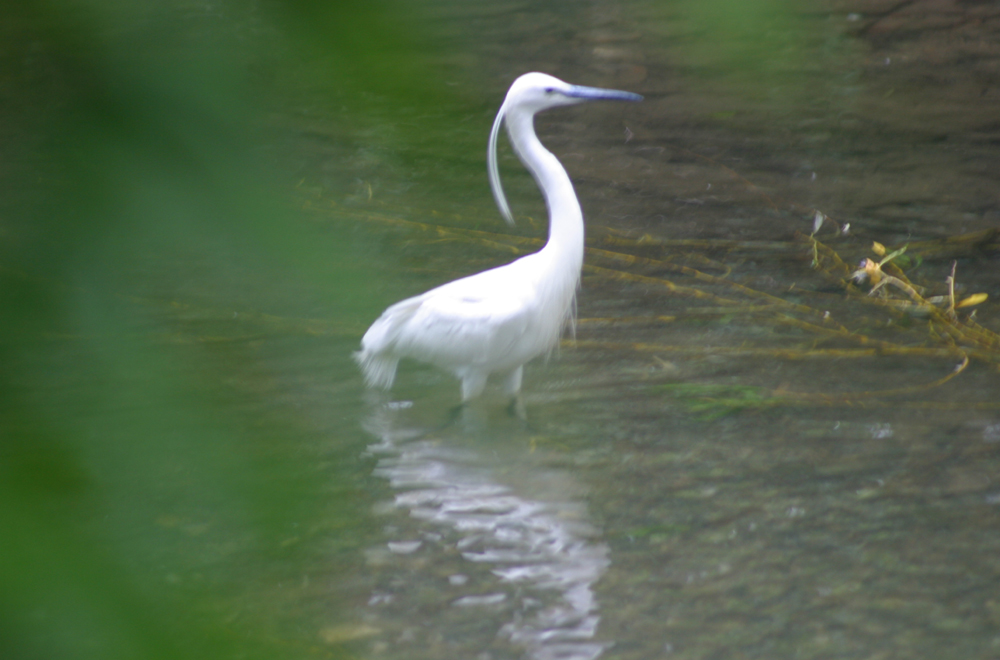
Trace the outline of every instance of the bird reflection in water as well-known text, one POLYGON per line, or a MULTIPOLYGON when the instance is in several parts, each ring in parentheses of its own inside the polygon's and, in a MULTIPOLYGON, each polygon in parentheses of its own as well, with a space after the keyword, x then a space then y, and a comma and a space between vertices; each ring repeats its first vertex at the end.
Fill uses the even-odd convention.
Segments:
MULTIPOLYGON (((521 492, 518 484, 558 483, 560 492, 572 490, 567 474, 524 463, 524 458, 504 459, 491 452, 479 452, 468 447, 476 440, 459 436, 446 439, 395 429, 393 412, 384 408, 367 421, 366 429, 379 439, 368 450, 379 460, 374 474, 385 478, 396 492, 392 506, 417 520, 417 529, 386 542, 390 552, 397 554, 419 553, 429 580, 458 555, 466 562, 489 570, 493 580, 472 582, 460 571, 453 571, 449 579, 451 608, 479 608, 483 618, 496 617, 496 634, 521 649, 533 660, 595 660, 608 645, 595 639, 599 618, 593 586, 609 566, 608 547, 596 540, 597 532, 586 520, 586 509, 581 502, 521 492), (516 474, 509 484, 497 475, 516 474), (414 540, 414 536, 435 541, 431 543, 414 540)), ((369 604, 376 607, 393 597, 376 593, 369 604)), ((412 622, 421 628, 434 625, 425 621, 412 622)), ((408 575, 407 581, 420 582, 420 576, 408 575)), ((416 608, 419 616, 426 616, 426 608, 416 608)))

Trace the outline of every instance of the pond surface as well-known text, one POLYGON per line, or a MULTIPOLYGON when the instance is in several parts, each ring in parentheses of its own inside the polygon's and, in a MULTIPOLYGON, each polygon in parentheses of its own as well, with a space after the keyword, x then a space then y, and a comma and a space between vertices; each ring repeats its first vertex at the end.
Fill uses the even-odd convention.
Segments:
MULTIPOLYGON (((204 502, 176 502, 181 486, 159 487, 140 513, 121 504, 120 523, 156 527, 147 553, 162 582, 181 589, 218 580, 228 590, 213 605, 238 631, 268 620, 268 634, 299 657, 326 657, 345 647, 356 658, 414 659, 879 658, 991 657, 1000 654, 1000 245, 1000 122, 1000 13, 990 3, 878 2, 761 3, 736 14, 728 3, 665 3, 625 0, 612 3, 428 2, 442 86, 463 88, 468 107, 441 109, 447 121, 415 112, 405 120, 427 135, 400 148, 393 138, 406 111, 368 116, 348 123, 336 107, 302 101, 273 116, 275 167, 285 168, 296 217, 319 241, 350 240, 371 300, 344 310, 304 286, 226 262, 224 251, 206 250, 205 263, 167 264, 188 278, 141 292, 166 346, 218 343, 205 352, 229 378, 205 389, 254 421, 249 463, 285 466, 282 479, 310 484, 293 493, 301 519, 284 519, 274 552, 247 556, 254 541, 229 532, 233 513, 204 502), (391 394, 367 393, 350 355, 367 325, 389 303, 537 249, 546 235, 545 210, 532 181, 504 143, 500 168, 518 225, 510 232, 493 207, 483 163, 490 122, 512 79, 535 69, 571 82, 641 92, 643 104, 594 104, 553 111, 538 118, 538 135, 571 172, 588 224, 588 246, 575 333, 550 360, 530 363, 524 376, 527 422, 510 417, 496 388, 456 417, 458 385, 448 374, 405 362, 391 394), (861 258, 882 259, 874 242, 903 253, 884 272, 915 287, 886 283, 880 297, 850 275, 861 258), (957 301, 985 292, 987 301, 947 311, 951 273, 957 301), (346 516, 330 502, 346 496, 358 516, 346 516), (197 553, 201 559, 177 569, 178 553, 197 553)), ((57 355, 78 360, 71 344, 57 355)))

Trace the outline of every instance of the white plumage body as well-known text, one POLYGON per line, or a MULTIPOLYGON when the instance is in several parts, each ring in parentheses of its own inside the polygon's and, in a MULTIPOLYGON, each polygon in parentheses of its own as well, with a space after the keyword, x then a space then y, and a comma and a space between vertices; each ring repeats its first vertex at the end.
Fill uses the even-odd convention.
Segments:
POLYGON ((572 316, 584 253, 584 227, 582 213, 569 177, 553 154, 546 150, 534 133, 533 116, 542 109, 597 98, 640 100, 635 94, 568 85, 546 74, 534 73, 521 76, 512 86, 491 131, 488 161, 491 185, 502 213, 509 222, 513 222, 499 183, 495 147, 500 120, 505 121, 515 152, 533 175, 543 193, 550 215, 549 239, 543 250, 499 267, 456 280, 388 307, 363 336, 361 351, 355 354, 369 386, 387 388, 392 385, 400 358, 414 358, 450 372, 461 380, 463 402, 480 395, 490 374, 502 375, 506 394, 519 394, 524 363, 556 347, 563 329, 572 316))
POLYGON ((558 342, 563 328, 570 317, 579 271, 573 281, 554 286, 549 282, 531 282, 532 276, 545 266, 541 253, 534 253, 507 265, 454 281, 390 306, 365 334, 359 359, 370 386, 387 388, 392 385, 398 360, 404 357, 415 358, 452 373, 462 381, 463 401, 481 394, 489 374, 497 373, 505 376, 505 392, 512 395, 519 390, 522 364, 553 349, 558 342), (530 313, 544 308, 549 314, 530 313))

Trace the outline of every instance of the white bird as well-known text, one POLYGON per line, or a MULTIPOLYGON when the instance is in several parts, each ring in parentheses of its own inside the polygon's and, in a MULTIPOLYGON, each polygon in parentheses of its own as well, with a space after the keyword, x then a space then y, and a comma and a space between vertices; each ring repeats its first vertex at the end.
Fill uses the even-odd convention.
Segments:
POLYGON ((390 306, 370 327, 362 339, 360 351, 354 354, 369 387, 391 388, 400 358, 414 358, 454 374, 460 380, 463 404, 481 394, 491 373, 503 377, 503 391, 512 398, 516 410, 523 415, 520 393, 524 364, 536 356, 549 353, 557 345, 563 329, 572 319, 584 254, 584 225, 582 212, 569 177, 557 158, 542 145, 534 132, 533 115, 550 108, 601 99, 639 101, 643 98, 634 93, 572 85, 542 73, 527 73, 513 83, 494 121, 488 144, 488 174, 495 200, 506 221, 513 226, 513 219, 501 186, 495 148, 501 122, 506 123, 508 134, 517 155, 535 179, 544 196, 550 216, 549 238, 543 249, 511 263, 448 283, 390 306))

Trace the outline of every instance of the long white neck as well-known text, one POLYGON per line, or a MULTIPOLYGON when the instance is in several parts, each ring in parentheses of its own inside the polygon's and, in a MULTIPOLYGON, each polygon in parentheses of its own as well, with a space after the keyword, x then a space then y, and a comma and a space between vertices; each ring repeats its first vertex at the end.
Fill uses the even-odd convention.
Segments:
POLYGON ((505 119, 511 141, 521 161, 532 174, 545 199, 549 214, 549 239, 541 252, 547 256, 553 265, 559 264, 560 271, 567 274, 572 273, 572 287, 574 291, 579 280, 584 250, 584 226, 582 213, 569 176, 557 158, 543 146, 535 134, 532 115, 528 113, 511 113, 505 119))

